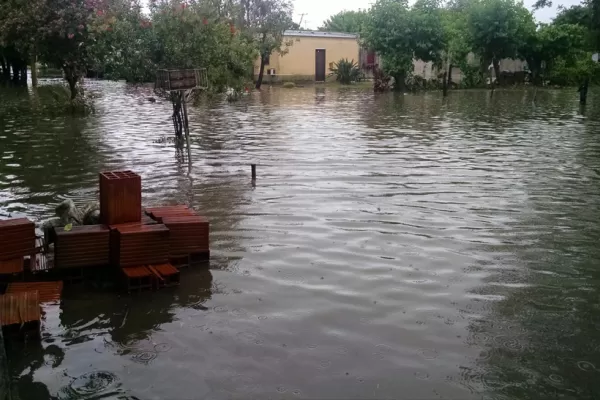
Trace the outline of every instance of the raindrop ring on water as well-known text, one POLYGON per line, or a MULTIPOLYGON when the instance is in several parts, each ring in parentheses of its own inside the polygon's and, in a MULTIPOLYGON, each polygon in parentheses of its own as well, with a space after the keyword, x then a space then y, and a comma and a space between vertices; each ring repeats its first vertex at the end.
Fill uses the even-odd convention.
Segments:
POLYGON ((73 380, 69 386, 71 390, 78 395, 85 396, 99 393, 114 384, 118 379, 114 374, 104 371, 97 371, 84 374, 73 380))
POLYGON ((562 384, 564 380, 565 379, 561 376, 556 374, 552 374, 547 378, 553 383, 558 384, 562 384))
POLYGON ((133 355, 132 359, 136 362, 146 364, 148 364, 154 360, 159 355, 155 352, 149 351, 143 351, 145 352, 138 353, 134 355, 133 355))
POLYGON ((430 376, 428 373, 420 371, 415 373, 415 377, 420 380, 428 380, 430 376))
POLYGON ((420 354, 427 360, 432 360, 436 358, 437 358, 438 354, 436 350, 434 349, 419 349, 418 352, 420 354))
POLYGON ((170 344, 166 343, 159 343, 154 346, 154 349, 156 353, 160 353, 169 351, 172 347, 170 344))
POLYGON ((489 335, 488 335, 484 333, 477 332, 472 335, 473 339, 478 342, 488 342, 490 339, 489 335))
POLYGON ((587 372, 592 371, 596 369, 595 365, 590 362, 586 361, 578 361, 577 364, 578 368, 583 371, 587 372))

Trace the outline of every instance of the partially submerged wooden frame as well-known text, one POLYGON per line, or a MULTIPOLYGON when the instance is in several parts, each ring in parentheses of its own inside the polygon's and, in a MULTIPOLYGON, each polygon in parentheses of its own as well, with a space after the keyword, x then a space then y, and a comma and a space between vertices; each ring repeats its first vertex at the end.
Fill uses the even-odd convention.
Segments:
POLYGON ((190 171, 191 169, 191 152, 189 134, 189 126, 186 103, 186 96, 185 91, 191 92, 193 90, 204 90, 208 89, 208 77, 206 68, 198 69, 159 69, 156 74, 155 91, 159 90, 168 93, 173 106, 173 112, 172 117, 175 133, 179 143, 182 143, 183 135, 185 133, 187 147, 188 149, 188 161, 190 171))
POLYGON ((208 80, 207 71, 204 67, 200 69, 158 69, 156 75, 155 89, 161 89, 168 92, 175 91, 197 89, 204 90, 208 89, 208 80))

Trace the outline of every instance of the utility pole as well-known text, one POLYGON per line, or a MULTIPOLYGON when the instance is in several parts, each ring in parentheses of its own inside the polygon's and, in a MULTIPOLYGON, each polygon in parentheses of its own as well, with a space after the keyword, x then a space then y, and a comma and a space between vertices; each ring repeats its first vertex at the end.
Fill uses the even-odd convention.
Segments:
POLYGON ((309 14, 305 13, 301 13, 300 16, 301 16, 300 21, 298 25, 301 28, 304 17, 305 16, 309 14))

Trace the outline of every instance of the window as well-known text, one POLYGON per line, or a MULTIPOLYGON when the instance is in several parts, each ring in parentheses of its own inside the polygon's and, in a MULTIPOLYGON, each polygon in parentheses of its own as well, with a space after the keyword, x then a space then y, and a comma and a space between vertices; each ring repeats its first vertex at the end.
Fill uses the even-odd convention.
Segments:
POLYGON ((270 65, 270 55, 269 55, 265 57, 264 61, 265 65, 270 65))

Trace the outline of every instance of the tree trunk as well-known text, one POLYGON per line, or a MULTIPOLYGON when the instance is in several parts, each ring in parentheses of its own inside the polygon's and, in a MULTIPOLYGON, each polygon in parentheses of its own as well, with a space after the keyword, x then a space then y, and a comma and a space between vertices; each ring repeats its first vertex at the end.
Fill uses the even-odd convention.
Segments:
POLYGON ((502 84, 500 73, 500 70, 499 61, 495 56, 492 61, 493 65, 494 72, 496 80, 496 83, 501 86, 502 84))
POLYGON ((2 76, 0 76, 0 78, 7 80, 10 78, 6 76, 10 74, 8 70, 7 64, 5 58, 2 56, 0 56, 0 66, 2 69, 2 76))
POLYGON ((25 61, 22 65, 20 77, 20 84, 23 86, 27 86, 27 64, 25 61))
POLYGON ((580 86, 579 90, 580 98, 580 104, 584 105, 587 101, 587 97, 589 82, 589 78, 585 78, 585 79, 584 83, 580 86))
POLYGON ((10 62, 12 69, 12 80, 14 84, 18 84, 19 82, 19 75, 20 69, 17 64, 16 60, 12 60, 11 64, 10 62))
POLYGON ((32 86, 35 87, 38 85, 37 72, 37 56, 35 53, 32 55, 31 64, 31 74, 32 86))
POLYGON ((265 57, 261 56, 261 61, 259 73, 256 84, 255 88, 258 90, 261 88, 263 80, 265 65, 265 61, 266 61, 265 57))
POLYGON ((531 71, 532 83, 534 86, 538 86, 539 84, 539 71, 536 69, 534 69, 531 71))
POLYGON ((63 69, 65 75, 65 79, 68 82, 71 95, 71 100, 75 99, 77 95, 77 84, 78 78, 73 68, 72 67, 64 66, 63 69))
POLYGON ((77 82, 76 82, 75 78, 72 78, 67 80, 68 82, 71 95, 71 100, 73 100, 75 99, 77 94, 77 90, 76 86, 77 82))
POLYGON ((449 64, 447 80, 447 83, 448 87, 451 87, 452 81, 452 77, 453 65, 451 64, 449 64))
POLYGON ((394 79, 394 91, 401 92, 405 92, 406 90, 406 75, 403 71, 402 73, 397 73, 393 75, 394 79))

